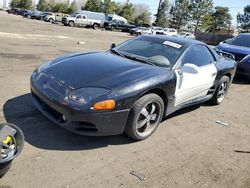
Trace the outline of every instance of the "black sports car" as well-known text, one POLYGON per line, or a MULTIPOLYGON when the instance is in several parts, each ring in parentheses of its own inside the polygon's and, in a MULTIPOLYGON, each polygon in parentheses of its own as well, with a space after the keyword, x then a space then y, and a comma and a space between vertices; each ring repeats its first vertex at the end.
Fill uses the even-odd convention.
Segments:
POLYGON ((222 57, 202 43, 197 41, 174 37, 160 36, 142 36, 125 42, 105 52, 93 52, 79 53, 63 56, 42 65, 35 70, 31 77, 31 89, 33 101, 35 105, 44 115, 57 124, 78 134, 96 136, 121 134, 124 132, 134 139, 141 140, 150 136, 156 129, 161 121, 163 116, 167 116, 177 110, 184 107, 210 100, 214 104, 220 104, 227 93, 230 84, 235 74, 236 66, 236 61, 222 57))

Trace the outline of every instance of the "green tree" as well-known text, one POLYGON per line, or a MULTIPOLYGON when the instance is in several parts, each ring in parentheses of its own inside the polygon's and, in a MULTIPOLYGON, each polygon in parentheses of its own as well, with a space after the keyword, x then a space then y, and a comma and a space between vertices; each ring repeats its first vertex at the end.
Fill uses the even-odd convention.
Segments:
POLYGON ((19 8, 26 9, 31 9, 32 7, 32 0, 20 0, 19 8))
POLYGON ((151 25, 151 12, 149 10, 145 10, 139 14, 135 19, 135 24, 138 25, 151 25))
POLYGON ((133 23, 135 18, 135 10, 132 3, 126 3, 122 8, 120 12, 118 14, 123 17, 125 17, 128 21, 129 23, 133 23))
POLYGON ((242 14, 239 13, 237 16, 237 20, 238 26, 242 27, 241 28, 246 30, 249 31, 250 27, 250 5, 246 5, 248 6, 244 7, 244 13, 242 14))
POLYGON ((202 21, 202 28, 206 30, 208 32, 214 32, 217 30, 223 29, 227 29, 231 26, 231 22, 232 18, 229 12, 229 8, 227 7, 222 7, 218 6, 214 8, 213 12, 208 14, 205 16, 204 17, 202 21))
POLYGON ((214 19, 213 26, 212 30, 215 31, 216 29, 227 28, 231 23, 232 18, 229 12, 229 8, 227 7, 222 7, 219 6, 215 7, 215 10, 212 15, 214 19))
POLYGON ((39 0, 38 4, 37 5, 37 10, 42 11, 49 11, 49 5, 46 0, 39 0))
POLYGON ((115 4, 116 3, 110 0, 104 0, 102 4, 102 12, 104 12, 106 14, 114 13, 116 8, 115 4))
POLYGON ((72 14, 77 11, 77 6, 76 1, 73 1, 68 9, 67 13, 70 14, 72 14))
POLYGON ((68 11, 68 4, 64 3, 58 3, 54 4, 54 6, 52 7, 52 11, 54 12, 67 13, 68 11))
POLYGON ((119 14, 120 14, 121 10, 122 12, 122 7, 123 7, 121 3, 117 2, 119 3, 113 2, 114 4, 114 13, 119 14))
POLYGON ((88 0, 83 8, 83 10, 98 12, 101 12, 102 8, 102 1, 100 0, 88 0))
POLYGON ((171 27, 173 27, 179 30, 181 26, 186 24, 190 19, 191 15, 192 6, 189 0, 175 0, 175 2, 173 6, 172 6, 170 10, 171 20, 170 18, 171 27))
POLYGON ((20 3, 20 0, 12 0, 10 3, 11 8, 15 8, 19 7, 20 3))
POLYGON ((169 5, 169 4, 168 0, 164 0, 161 5, 157 14, 156 17, 155 25, 162 27, 166 27, 168 23, 168 21, 166 13, 168 9, 169 5))
POLYGON ((191 19, 192 21, 195 25, 195 31, 197 31, 199 27, 202 23, 202 18, 212 12, 213 8, 213 0, 192 0, 191 3, 191 9, 192 7, 191 15, 191 19))

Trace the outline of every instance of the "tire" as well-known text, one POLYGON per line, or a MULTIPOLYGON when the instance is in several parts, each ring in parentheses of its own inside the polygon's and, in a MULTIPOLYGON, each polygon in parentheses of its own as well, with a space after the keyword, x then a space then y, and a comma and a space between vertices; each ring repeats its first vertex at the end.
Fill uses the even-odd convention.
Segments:
POLYGON ((53 23, 54 21, 53 17, 52 19, 51 17, 49 20, 50 23, 53 23))
POLYGON ((211 100, 209 101, 214 105, 218 105, 222 103, 225 98, 226 94, 227 96, 228 89, 230 85, 230 78, 227 76, 223 76, 219 82, 219 83, 213 96, 211 100))
POLYGON ((159 125, 163 116, 164 108, 164 103, 161 97, 155 94, 148 94, 138 99, 134 106, 131 110, 128 118, 127 123, 125 130, 125 133, 130 137, 135 140, 143 140, 147 138, 152 135, 159 125), (141 124, 138 123, 140 122, 141 124))
POLYGON ((69 21, 69 24, 67 24, 71 27, 75 27, 75 23, 73 21, 69 21))
POLYGON ((95 23, 94 25, 93 23, 93 29, 95 29, 95 30, 99 28, 99 24, 95 23))
POLYGON ((110 30, 113 31, 115 29, 114 25, 113 27, 112 25, 110 30))

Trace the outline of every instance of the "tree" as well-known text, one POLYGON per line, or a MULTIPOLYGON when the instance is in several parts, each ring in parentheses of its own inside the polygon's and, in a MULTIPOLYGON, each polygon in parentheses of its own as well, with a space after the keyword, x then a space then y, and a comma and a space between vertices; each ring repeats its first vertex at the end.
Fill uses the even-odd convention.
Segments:
POLYGON ((67 13, 70 14, 72 14, 77 11, 77 6, 76 1, 73 1, 68 9, 67 13))
POLYGON ((123 17, 125 17, 128 21, 129 23, 133 23, 135 18, 135 10, 132 3, 126 3, 122 8, 120 12, 118 14, 123 17))
POLYGON ((116 3, 110 0, 104 0, 102 4, 102 12, 104 12, 106 14, 114 13, 116 8, 115 4, 116 3))
POLYGON ((52 7, 52 11, 54 12, 67 13, 68 9, 68 4, 64 3, 58 3, 54 4, 54 6, 52 7))
POLYGON ((237 16, 237 22, 238 24, 241 28, 246 30, 249 31, 250 27, 250 5, 246 5, 248 6, 244 7, 244 13, 242 14, 239 13, 237 16))
POLYGON ((171 27, 175 28, 179 30, 181 26, 186 24, 190 19, 191 16, 190 15, 192 9, 192 5, 189 2, 189 0, 175 0, 175 2, 173 6, 171 7, 170 12, 171 17, 170 21, 171 27))
POLYGON ((19 8, 26 9, 31 9, 32 7, 32 0, 20 0, 19 8))
POLYGON ((38 4, 37 5, 37 10, 42 11, 49 11, 49 5, 46 0, 39 0, 38 4))
POLYGON ((195 31, 197 31, 202 21, 202 18, 212 12, 213 8, 213 0, 192 0, 191 3, 191 9, 192 7, 191 15, 191 19, 192 21, 195 25, 195 31))
POLYGON ((83 8, 83 10, 98 12, 101 12, 102 2, 101 0, 88 0, 83 8))
POLYGON ((227 7, 222 7, 219 6, 215 7, 212 13, 208 14, 203 18, 202 22, 202 26, 206 31, 211 32, 215 32, 216 30, 225 29, 229 29, 231 26, 231 22, 232 18, 229 12, 229 8, 227 7))
POLYGON ((227 7, 222 7, 218 6, 214 8, 216 9, 215 10, 212 15, 214 19, 213 27, 213 31, 215 31, 217 29, 225 28, 229 26, 231 23, 232 18, 229 12, 229 8, 227 7))
POLYGON ((151 12, 149 10, 145 10, 139 14, 135 19, 135 24, 138 25, 151 25, 151 12))
POLYGON ((169 5, 169 4, 168 0, 164 0, 161 5, 159 9, 157 15, 156 13, 156 18, 155 25, 162 27, 166 27, 168 22, 167 16, 166 13, 168 9, 169 5))
POLYGON ((32 0, 12 0, 10 4, 11 7, 14 8, 30 9, 32 8, 32 0))
POLYGON ((11 8, 15 8, 19 7, 20 3, 20 0, 12 0, 10 3, 11 8))

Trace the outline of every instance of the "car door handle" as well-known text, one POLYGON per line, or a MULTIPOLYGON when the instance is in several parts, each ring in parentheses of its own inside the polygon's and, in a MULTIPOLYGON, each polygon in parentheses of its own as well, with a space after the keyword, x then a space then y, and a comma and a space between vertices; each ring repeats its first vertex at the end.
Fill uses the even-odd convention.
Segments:
POLYGON ((216 76, 216 72, 212 74, 212 77, 216 76))

